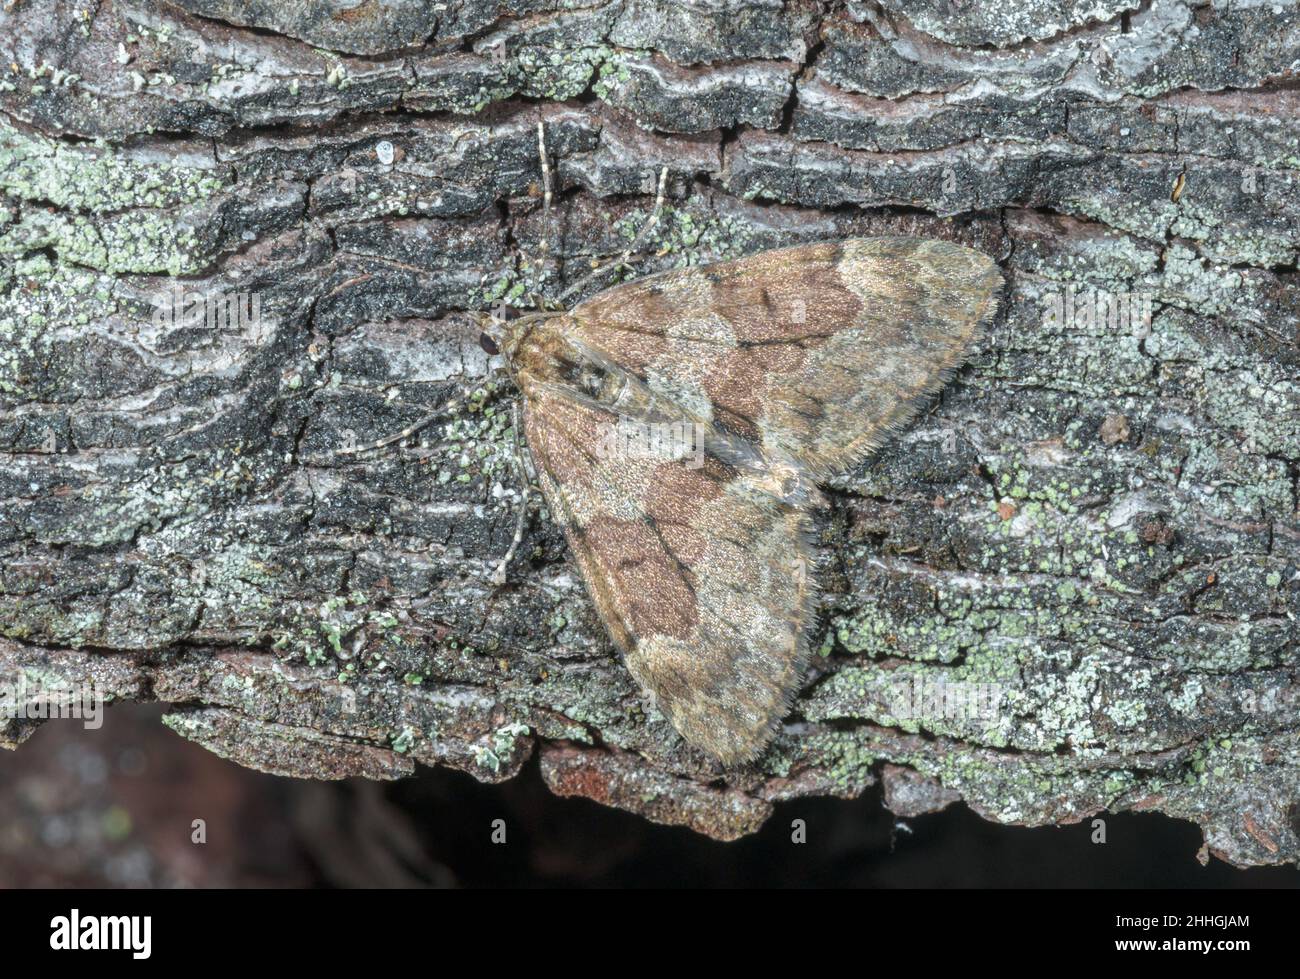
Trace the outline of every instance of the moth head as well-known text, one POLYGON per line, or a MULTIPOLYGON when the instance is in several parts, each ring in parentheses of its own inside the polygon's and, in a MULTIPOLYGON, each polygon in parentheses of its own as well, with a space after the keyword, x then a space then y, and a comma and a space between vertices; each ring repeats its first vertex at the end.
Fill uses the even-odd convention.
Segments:
POLYGON ((499 303, 489 311, 474 314, 479 333, 479 346, 490 356, 504 353, 508 361, 517 342, 516 333, 521 314, 519 310, 505 303, 499 303))
POLYGON ((489 311, 474 314, 477 327, 480 331, 479 346, 490 356, 503 355, 508 363, 512 361, 520 342, 535 322, 553 315, 554 313, 526 312, 504 304, 500 304, 489 311))

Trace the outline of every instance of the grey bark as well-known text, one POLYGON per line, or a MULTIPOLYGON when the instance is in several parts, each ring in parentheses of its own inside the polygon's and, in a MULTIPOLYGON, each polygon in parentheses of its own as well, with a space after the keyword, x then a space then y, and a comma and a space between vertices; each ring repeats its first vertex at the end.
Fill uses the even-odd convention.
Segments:
MULTIPOLYGON (((0 674, 36 689, 91 681, 112 698, 169 701, 174 730, 244 764, 289 775, 397 777, 433 763, 504 780, 536 752, 549 785, 727 839, 755 830, 782 798, 857 794, 881 778, 890 806, 909 815, 963 800, 991 820, 1029 825, 1073 823, 1111 810, 1154 809, 1199 823, 1209 851, 1240 865, 1295 862, 1299 853, 1300 401, 1296 258, 1300 237, 1300 10, 1295 2, 999 2, 470 2, 333 5, 196 0, 167 4, 18 0, 0 16, 0 674), (725 773, 683 744, 641 698, 603 636, 553 523, 537 513, 505 589, 487 580, 510 539, 520 497, 508 420, 515 393, 492 377, 461 314, 522 290, 541 235, 534 125, 541 117, 559 171, 561 247, 544 285, 552 296, 597 258, 621 251, 649 208, 647 175, 669 165, 671 208, 641 272, 829 237, 903 232, 958 240, 997 257, 1010 283, 996 326, 935 406, 869 464, 827 486, 820 647, 795 710, 758 764, 725 773), (177 286, 206 297, 256 296, 258 322, 162 322, 154 299, 177 286), (900 702, 899 689, 934 690, 997 692, 992 716, 900 702), (341 456, 338 450, 398 431, 433 410, 438 421, 389 451, 341 456), (1085 316, 1102 298, 1152 315, 1085 316)), ((37 722, 19 717, 0 729, 16 747, 37 722)))

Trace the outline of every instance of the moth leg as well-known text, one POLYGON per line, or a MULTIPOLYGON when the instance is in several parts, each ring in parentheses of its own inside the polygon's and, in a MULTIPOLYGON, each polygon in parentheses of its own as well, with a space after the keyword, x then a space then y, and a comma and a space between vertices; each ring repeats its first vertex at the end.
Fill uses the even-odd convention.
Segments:
POLYGON ((656 198, 651 215, 619 257, 599 265, 585 276, 565 289, 559 297, 562 302, 592 281, 612 268, 626 264, 633 254, 659 222, 664 204, 668 167, 664 166, 660 171, 658 180, 656 198))
POLYGON ((512 431, 515 453, 514 457, 518 472, 518 476, 527 488, 540 493, 540 488, 537 472, 530 454, 525 452, 519 435, 520 427, 520 419, 518 403, 512 409, 512 431))
POLYGON ((514 461, 518 478, 523 488, 523 493, 520 503, 519 512, 513 537, 507 551, 491 575, 491 580, 494 585, 501 586, 506 583, 507 569, 523 539, 533 485, 528 473, 519 436, 520 422, 518 403, 512 409, 512 424, 515 452, 514 461))

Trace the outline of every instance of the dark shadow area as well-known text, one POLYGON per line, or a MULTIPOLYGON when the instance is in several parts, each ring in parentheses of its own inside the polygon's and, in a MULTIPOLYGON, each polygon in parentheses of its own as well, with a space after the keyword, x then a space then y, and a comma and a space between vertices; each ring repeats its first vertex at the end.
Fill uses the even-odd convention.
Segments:
POLYGON ((120 705, 107 711, 102 729, 86 730, 76 721, 49 722, 17 751, 0 753, 0 886, 148 887, 547 886, 570 887, 704 886, 725 887, 1296 887, 1300 879, 1293 867, 1238 870, 1212 858, 1204 868, 1195 860, 1201 837, 1196 827, 1155 814, 1106 815, 1106 844, 1094 844, 1092 825, 1032 829, 991 825, 961 805, 913 819, 897 820, 882 807, 879 789, 854 800, 816 799, 781 804, 760 833, 732 843, 718 842, 579 799, 557 798, 545 787, 535 760, 516 779, 491 787, 453 770, 428 770, 399 783, 316 783, 253 772, 218 758, 161 726, 159 706, 120 705), (793 843, 795 820, 801 820, 807 842, 793 843), (206 843, 195 843, 196 820, 201 820, 206 843))
POLYGON ((534 762, 514 781, 487 787, 460 773, 434 770, 388 788, 386 793, 420 828, 422 837, 437 845, 437 856, 464 885, 843 887, 1296 887, 1300 877, 1291 867, 1239 870, 1213 858, 1204 867, 1195 859, 1202 838, 1196 826, 1149 812, 1105 815, 1107 843, 1093 844, 1091 823, 1059 828, 995 826, 959 804, 939 813, 901 821, 884 809, 879 788, 853 800, 819 799, 783 803, 759 833, 731 843, 713 842, 684 829, 660 826, 586 800, 557 798, 548 791, 534 762), (491 844, 492 821, 506 820, 507 843, 491 844), (792 843, 794 820, 804 820, 807 843, 792 843))

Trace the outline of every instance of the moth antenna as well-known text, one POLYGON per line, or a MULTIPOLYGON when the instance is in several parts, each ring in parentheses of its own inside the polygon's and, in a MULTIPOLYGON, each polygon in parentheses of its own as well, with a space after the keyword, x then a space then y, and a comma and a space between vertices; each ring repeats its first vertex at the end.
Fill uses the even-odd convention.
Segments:
MULTIPOLYGON (((539 265, 542 281, 546 279, 547 262, 551 254, 553 183, 552 172, 545 146, 545 134, 543 122, 539 119, 537 126, 537 138, 543 189, 543 198, 542 235, 540 247, 541 255, 539 265)), ((539 291, 534 297, 535 304, 539 310, 544 308, 539 291)))
POLYGON ((494 585, 501 586, 506 583, 507 569, 523 539, 527 518, 532 486, 524 465, 522 447, 519 436, 520 416, 517 402, 512 408, 512 428, 515 453, 514 460, 519 480, 523 487, 523 494, 520 503, 519 512, 513 537, 507 551, 491 575, 491 580, 494 585))
POLYGON ((659 222, 665 199, 666 185, 669 167, 665 166, 661 168, 658 180, 656 199, 650 217, 638 232, 631 242, 618 258, 599 265, 589 273, 563 291, 559 298, 563 301, 611 268, 626 264, 646 238, 659 222))
POLYGON ((447 413, 444 409, 427 414, 411 425, 394 434, 369 444, 358 446, 347 447, 335 451, 335 456, 353 455, 385 447, 409 437, 441 417, 446 417, 447 413))
MULTIPOLYGON (((454 401, 445 407, 426 414, 410 425, 400 431, 369 444, 349 446, 334 451, 333 456, 342 456, 355 455, 385 447, 408 438, 435 421, 453 416, 458 407, 454 401)), ((468 323, 472 326, 477 323, 472 314, 458 314, 453 314, 452 319, 468 323)), ((489 370, 489 376, 494 376, 502 369, 498 366, 489 370)))

